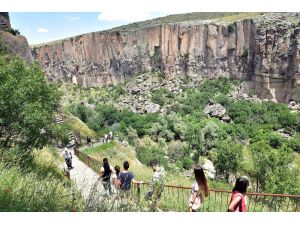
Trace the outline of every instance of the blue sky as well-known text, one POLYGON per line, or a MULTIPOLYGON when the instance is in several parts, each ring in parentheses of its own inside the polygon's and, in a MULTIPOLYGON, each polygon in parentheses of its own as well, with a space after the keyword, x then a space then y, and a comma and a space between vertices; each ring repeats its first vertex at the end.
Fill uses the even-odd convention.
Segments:
POLYGON ((62 13, 58 12, 52 13, 40 13, 34 12, 30 13, 12 12, 9 14, 12 27, 19 30, 27 39, 30 44, 38 44, 69 37, 90 32, 103 30, 134 22, 158 17, 167 15, 170 13, 146 13, 134 14, 134 15, 126 13, 94 13, 90 12, 80 13, 70 12, 62 13))

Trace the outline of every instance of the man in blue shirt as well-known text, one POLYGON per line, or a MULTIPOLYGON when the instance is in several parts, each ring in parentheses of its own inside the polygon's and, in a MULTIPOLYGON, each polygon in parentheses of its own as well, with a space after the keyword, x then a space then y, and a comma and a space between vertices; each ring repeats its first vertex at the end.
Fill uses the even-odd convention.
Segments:
POLYGON ((124 171, 119 173, 119 178, 121 182, 120 188, 121 192, 121 196, 125 201, 127 205, 130 204, 131 200, 130 202, 131 186, 131 182, 133 183, 140 184, 144 182, 142 181, 137 181, 134 179, 134 175, 130 172, 128 171, 129 167, 129 165, 128 161, 125 161, 123 164, 124 171))
POLYGON ((144 183, 141 181, 137 181, 134 179, 134 175, 130 172, 128 171, 129 167, 129 165, 128 161, 125 161, 123 164, 124 171, 119 173, 119 178, 121 182, 120 189, 126 191, 131 189, 131 182, 139 184, 144 183))

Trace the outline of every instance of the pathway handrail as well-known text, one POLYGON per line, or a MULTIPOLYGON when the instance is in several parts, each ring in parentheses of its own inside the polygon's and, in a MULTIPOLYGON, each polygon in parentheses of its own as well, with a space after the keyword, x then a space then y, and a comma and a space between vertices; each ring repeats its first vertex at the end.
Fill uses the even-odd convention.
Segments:
MULTIPOLYGON (((279 197, 286 197, 300 199, 300 195, 281 194, 264 193, 247 192, 247 195, 262 196, 279 197)), ((191 187, 181 186, 166 184, 164 186, 166 187, 182 189, 187 189, 191 190, 193 188, 191 187)), ((211 191, 215 192, 232 193, 232 191, 220 189, 208 189, 211 191)), ((143 184, 149 185, 151 183, 147 182, 143 182, 143 184)), ((136 183, 135 185, 137 185, 136 183)))
MULTIPOLYGON (((249 198, 249 205, 252 201, 254 205, 253 211, 255 211, 256 203, 257 199, 262 198, 261 200, 263 205, 266 200, 269 196, 272 200, 272 204, 274 199, 283 199, 287 201, 286 205, 281 205, 288 211, 291 206, 290 200, 294 200, 294 203, 292 211, 299 212, 300 195, 283 194, 279 194, 263 193, 248 192, 247 195, 249 198)), ((88 155, 76 148, 74 150, 75 155, 81 160, 85 163, 97 173, 100 173, 99 166, 102 164, 98 160, 88 155)), ((187 195, 192 188, 190 187, 182 186, 166 184, 164 186, 167 190, 171 189, 173 193, 171 197, 178 198, 178 204, 180 196, 182 196, 181 201, 184 202, 183 197, 185 191, 187 195), (174 189, 177 192, 178 196, 174 196, 174 189)), ((229 190, 215 189, 210 189, 211 192, 214 192, 214 194, 210 194, 211 198, 217 200, 217 194, 221 196, 221 204, 222 202, 222 196, 225 195, 224 198, 228 203, 230 195, 233 192, 229 190)), ((136 194, 139 202, 141 198, 141 185, 139 184, 133 183, 133 187, 136 188, 137 193, 136 194)), ((142 185, 149 185, 149 182, 143 182, 142 185)), ((210 206, 208 203, 208 210, 210 210, 210 206)), ((265 208, 262 205, 261 209, 265 208)), ((220 212, 222 208, 220 205, 220 212)), ((216 206, 214 206, 215 211, 216 206)), ((275 209, 278 210, 278 208, 275 209)))

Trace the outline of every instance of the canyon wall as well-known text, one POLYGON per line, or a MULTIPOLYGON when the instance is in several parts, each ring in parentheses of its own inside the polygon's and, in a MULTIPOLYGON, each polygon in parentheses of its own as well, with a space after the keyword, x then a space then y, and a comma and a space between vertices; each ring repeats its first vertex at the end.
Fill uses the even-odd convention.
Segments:
MULTIPOLYGON (((140 30, 124 32, 98 32, 81 35, 38 47, 33 48, 33 56, 39 60, 50 81, 62 81, 75 83, 86 87, 121 83, 134 75, 153 70, 158 70, 165 74, 166 78, 170 79, 180 74, 185 74, 192 77, 198 76, 211 79, 222 76, 247 80, 261 98, 267 98, 275 101, 286 102, 292 100, 300 101, 300 24, 289 22, 284 14, 269 14, 258 19, 247 19, 229 24, 196 22, 192 23, 173 23, 144 28, 140 30)), ((299 14, 293 14, 296 18, 299 14)))

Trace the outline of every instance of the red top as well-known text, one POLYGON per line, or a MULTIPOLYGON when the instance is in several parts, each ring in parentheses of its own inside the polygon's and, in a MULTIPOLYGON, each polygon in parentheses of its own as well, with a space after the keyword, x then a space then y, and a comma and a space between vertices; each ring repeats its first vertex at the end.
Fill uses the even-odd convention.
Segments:
POLYGON ((230 202, 232 202, 232 200, 238 196, 242 197, 241 198, 240 202, 235 206, 234 211, 237 212, 245 212, 247 211, 246 207, 245 196, 239 192, 235 191, 235 193, 234 191, 231 197, 231 201, 230 202))

